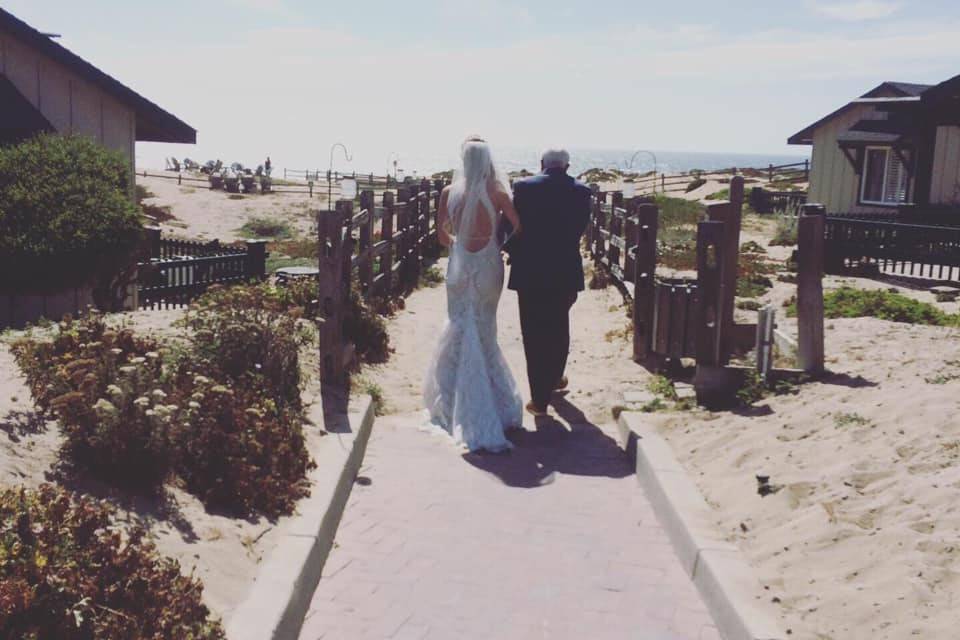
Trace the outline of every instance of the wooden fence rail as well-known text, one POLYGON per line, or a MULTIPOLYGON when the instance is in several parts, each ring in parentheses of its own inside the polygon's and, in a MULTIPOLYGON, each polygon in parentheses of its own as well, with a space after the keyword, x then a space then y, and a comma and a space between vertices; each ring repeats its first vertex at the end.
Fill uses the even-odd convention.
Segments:
POLYGON ((346 384, 354 349, 345 339, 343 329, 347 304, 354 288, 365 298, 390 298, 413 290, 429 260, 438 256, 437 215, 443 181, 423 181, 418 184, 400 187, 395 195, 391 192, 382 193, 381 206, 377 206, 374 190, 365 190, 360 197, 360 210, 355 214, 353 201, 339 201, 334 211, 319 212, 317 225, 320 248, 319 301, 321 380, 334 385, 346 384))

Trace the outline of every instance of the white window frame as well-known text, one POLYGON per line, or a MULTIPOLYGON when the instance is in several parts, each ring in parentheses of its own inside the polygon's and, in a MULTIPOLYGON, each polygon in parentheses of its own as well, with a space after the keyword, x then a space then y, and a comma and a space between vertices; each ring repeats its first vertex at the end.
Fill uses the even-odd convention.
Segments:
MULTIPOLYGON (((911 203, 910 182, 910 178, 909 174, 905 173, 905 178, 906 183, 904 187, 905 195, 903 202, 898 202, 884 201, 883 198, 888 191, 888 185, 890 165, 890 156, 895 152, 892 146, 866 146, 864 152, 863 168, 861 173, 860 198, 860 204, 890 207, 894 207, 911 203), (884 163, 884 173, 883 182, 881 186, 881 201, 866 200, 867 177, 869 166, 869 159, 871 150, 878 150, 886 152, 884 163)), ((906 172, 906 163, 901 161, 902 169, 906 172)))

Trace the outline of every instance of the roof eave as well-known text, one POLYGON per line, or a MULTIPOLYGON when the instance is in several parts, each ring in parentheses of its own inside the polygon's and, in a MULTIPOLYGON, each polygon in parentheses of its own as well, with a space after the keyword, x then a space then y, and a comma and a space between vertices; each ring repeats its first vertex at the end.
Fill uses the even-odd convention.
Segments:
POLYGON ((173 143, 184 144, 196 144, 197 136, 197 131, 185 123, 171 116, 165 122, 159 123, 149 118, 144 118, 138 112, 136 126, 136 142, 145 142, 173 143))
POLYGON ((48 57, 62 64, 132 109, 136 115, 136 141, 168 142, 196 144, 196 130, 122 83, 6 11, 0 7, 0 28, 4 28, 27 45, 36 49, 48 57))

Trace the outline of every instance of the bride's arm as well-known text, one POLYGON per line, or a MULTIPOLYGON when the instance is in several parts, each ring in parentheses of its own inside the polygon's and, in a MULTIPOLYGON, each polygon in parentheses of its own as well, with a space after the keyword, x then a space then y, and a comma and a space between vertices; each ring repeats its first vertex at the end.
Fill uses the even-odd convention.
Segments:
POLYGON ((521 233, 521 225, 518 214, 515 208, 510 194, 498 188, 497 192, 495 205, 509 221, 513 227, 513 231, 514 235, 521 233))
POLYGON ((441 245, 445 247, 450 247, 453 242, 452 238, 449 232, 451 228, 448 206, 449 196, 449 187, 445 187, 441 193, 440 202, 437 217, 437 226, 438 240, 441 245))

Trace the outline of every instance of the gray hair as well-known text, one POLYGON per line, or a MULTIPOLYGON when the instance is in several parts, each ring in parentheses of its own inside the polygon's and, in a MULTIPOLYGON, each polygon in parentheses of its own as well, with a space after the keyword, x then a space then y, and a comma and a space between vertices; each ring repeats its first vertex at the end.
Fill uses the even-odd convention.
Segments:
POLYGON ((565 149, 559 148, 551 148, 543 151, 541 158, 541 162, 544 169, 559 168, 566 168, 570 163, 570 155, 565 149))

